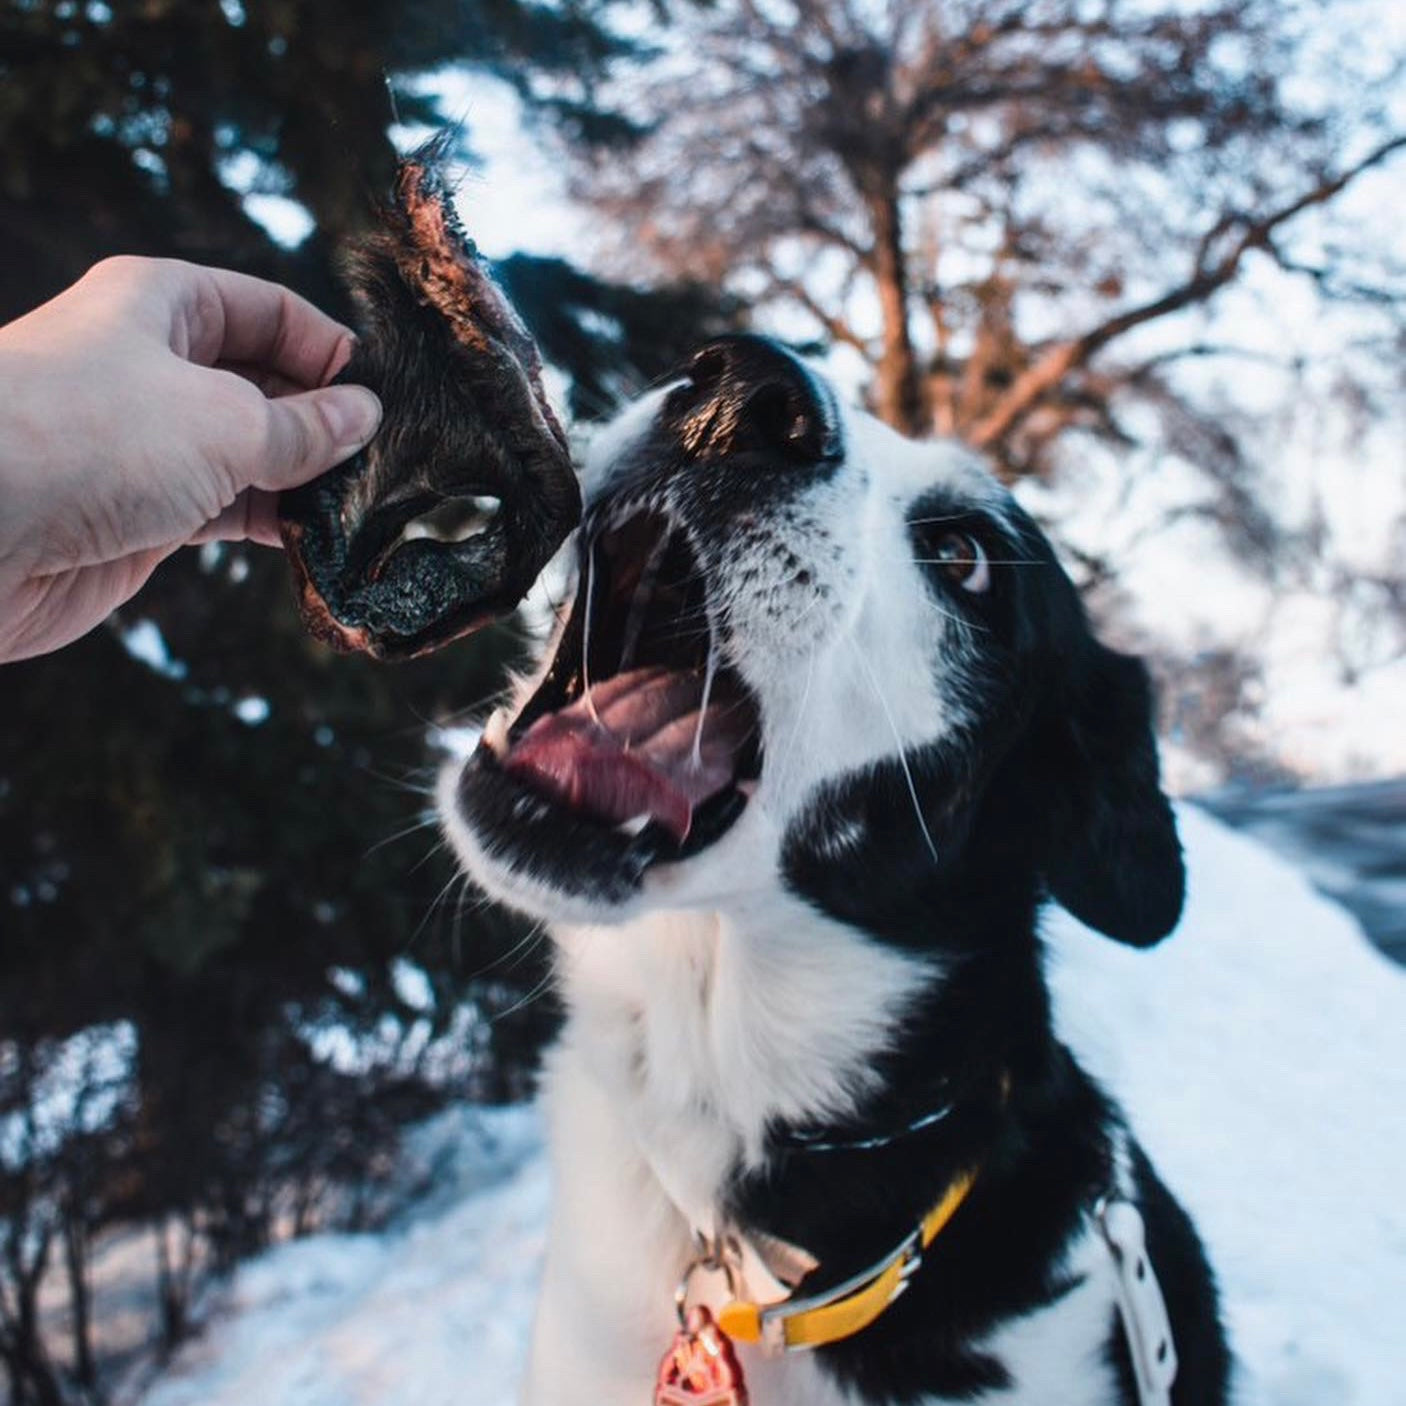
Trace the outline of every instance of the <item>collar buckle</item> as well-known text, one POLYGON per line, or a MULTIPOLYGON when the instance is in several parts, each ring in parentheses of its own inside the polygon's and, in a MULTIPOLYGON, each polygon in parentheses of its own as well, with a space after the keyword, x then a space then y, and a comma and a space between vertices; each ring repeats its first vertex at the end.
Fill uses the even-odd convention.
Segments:
POLYGON ((815 1295, 789 1299, 760 1309, 760 1342, 775 1353, 818 1347, 861 1330, 887 1309, 906 1289, 923 1262, 923 1229, 917 1226, 898 1246, 867 1268, 815 1295))

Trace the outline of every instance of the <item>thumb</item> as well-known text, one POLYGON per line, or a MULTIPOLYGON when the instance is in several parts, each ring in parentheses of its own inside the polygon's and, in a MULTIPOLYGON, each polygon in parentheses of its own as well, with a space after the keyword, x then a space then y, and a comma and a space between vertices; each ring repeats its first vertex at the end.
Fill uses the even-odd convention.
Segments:
POLYGON ((363 386, 341 384, 268 400, 263 464, 253 483, 262 489, 275 490, 294 487, 320 474, 364 446, 376 432, 383 411, 378 396, 363 386))

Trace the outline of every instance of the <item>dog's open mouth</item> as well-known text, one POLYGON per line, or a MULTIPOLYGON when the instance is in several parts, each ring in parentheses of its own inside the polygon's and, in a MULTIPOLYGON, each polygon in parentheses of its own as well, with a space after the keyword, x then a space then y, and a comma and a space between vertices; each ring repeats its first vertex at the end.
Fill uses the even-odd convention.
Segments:
POLYGON ((628 503, 597 510, 582 528, 580 584, 569 622, 542 685, 511 724, 489 725, 484 740, 505 773, 563 808, 632 837, 646 838, 662 857, 684 858, 718 839, 740 814, 760 772, 759 712, 752 694, 721 654, 720 626, 703 571, 682 524, 655 506, 628 503))

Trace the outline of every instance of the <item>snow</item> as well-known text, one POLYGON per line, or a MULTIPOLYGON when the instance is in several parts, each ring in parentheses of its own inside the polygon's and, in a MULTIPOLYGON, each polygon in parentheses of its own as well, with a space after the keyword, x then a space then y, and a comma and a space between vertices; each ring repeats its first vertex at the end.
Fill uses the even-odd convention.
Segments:
POLYGON ((95 1134, 108 1128, 134 1095, 138 1040, 136 1029, 130 1022, 121 1020, 94 1025, 64 1039, 46 1039, 27 1049, 14 1040, 0 1040, 0 1087, 10 1086, 5 1111, 0 1114, 0 1171, 11 1173, 57 1153, 75 1133, 95 1134), (20 1076, 23 1056, 33 1059, 35 1070, 27 1079, 20 1076))
POLYGON ((1400 1194, 1406 1147, 1406 974, 1371 947, 1345 912, 1312 890, 1299 871, 1195 809, 1183 806, 1179 814, 1192 869, 1188 912, 1175 939, 1147 954, 1101 940, 1063 915, 1052 927, 1056 997, 1061 1025, 1086 1064, 1126 1101, 1143 1144, 1197 1222, 1222 1279, 1234 1344, 1247 1369, 1241 1406, 1396 1406, 1406 1363, 1399 1309, 1406 1296, 1406 1212, 1400 1194))
POLYGON ((1252 732, 1265 750, 1274 739, 1282 739, 1280 755, 1294 771, 1317 782, 1363 780, 1406 774, 1406 655, 1347 676, 1324 665, 1322 647, 1308 643, 1294 653, 1272 656, 1266 661, 1263 708, 1252 732))
POLYGON ((425 970, 402 956, 393 960, 390 967, 390 978, 398 999, 410 1009, 423 1013, 432 1012, 435 1003, 432 983, 425 970))
POLYGON ((130 655, 161 675, 175 680, 184 679, 188 667, 181 661, 174 659, 157 624, 152 619, 144 618, 137 621, 127 629, 119 631, 118 637, 123 646, 130 655))
POLYGON ((255 727, 268 720, 271 714, 271 705, 267 699, 257 695, 247 695, 236 700, 232 707, 232 711, 239 720, 248 726, 255 727))
POLYGON ((176 1370, 142 1398, 145 1406, 477 1406, 512 1402, 542 1249, 549 1191, 535 1118, 529 1108, 452 1113, 424 1130, 412 1154, 420 1175, 433 1175, 436 1188, 411 1221, 379 1235, 323 1235, 284 1245, 244 1267, 235 1278, 219 1323, 182 1353, 176 1370))
MULTIPOLYGON (((1060 1025, 1087 1064, 1126 1102, 1145 1147, 1197 1221, 1222 1280, 1230 1329, 1243 1367, 1238 1406, 1397 1406, 1406 1362, 1399 1322, 1406 1291, 1406 1216, 1399 1183, 1406 1160, 1406 973, 1376 954, 1344 911, 1315 893, 1296 869, 1192 807, 1179 809, 1191 872, 1189 908, 1178 935, 1151 953, 1125 949, 1056 914, 1048 925, 1060 1025)), ((523 1358, 549 1200, 547 1172, 531 1110, 458 1111, 421 1132, 410 1152, 411 1174, 434 1188, 402 1223, 379 1235, 318 1237, 279 1248, 239 1271, 208 1334, 181 1354, 172 1373, 144 1398, 144 1406, 509 1406, 523 1358)))

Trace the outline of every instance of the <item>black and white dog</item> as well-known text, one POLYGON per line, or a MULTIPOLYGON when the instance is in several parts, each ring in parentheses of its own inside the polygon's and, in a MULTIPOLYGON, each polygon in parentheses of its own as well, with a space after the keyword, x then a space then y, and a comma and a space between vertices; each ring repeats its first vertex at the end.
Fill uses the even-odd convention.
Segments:
POLYGON ((738 337, 709 345, 673 383, 643 398, 597 436, 584 470, 579 589, 543 669, 514 707, 493 715, 477 753, 442 779, 443 820, 465 866, 487 893, 552 925, 568 1021, 544 1074, 557 1191, 525 1397, 530 1406, 647 1403, 677 1322, 676 1285, 726 1319, 728 1299, 759 1304, 760 1342, 735 1347, 755 1406, 963 1401, 1044 1406, 1223 1403, 1229 1366, 1212 1277, 1193 1228, 1128 1133, 1121 1114, 1056 1038, 1043 976, 1038 911, 1050 896, 1115 940, 1145 946, 1168 934, 1181 912, 1184 873, 1172 813, 1160 789, 1144 667, 1100 645, 1041 531, 965 450, 909 441, 837 403, 825 384, 772 342, 738 337), (838 1309, 811 1317, 813 1351, 798 1350, 787 1314, 830 1302, 838 1309), (1142 1219, 1110 1232, 1109 1204, 1142 1219))

